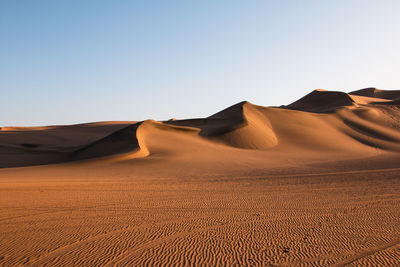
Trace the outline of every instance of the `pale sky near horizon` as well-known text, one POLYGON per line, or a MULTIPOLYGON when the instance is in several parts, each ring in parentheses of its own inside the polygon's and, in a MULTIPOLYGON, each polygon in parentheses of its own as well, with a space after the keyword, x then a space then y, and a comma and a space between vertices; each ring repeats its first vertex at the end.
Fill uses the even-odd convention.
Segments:
POLYGON ((317 88, 346 92, 367 87, 386 89, 400 89, 400 0, 275 1, 56 1, 0 0, 0 126, 20 126, 66 124, 111 120, 132 120, 206 117, 242 100, 265 106, 288 104, 317 88))

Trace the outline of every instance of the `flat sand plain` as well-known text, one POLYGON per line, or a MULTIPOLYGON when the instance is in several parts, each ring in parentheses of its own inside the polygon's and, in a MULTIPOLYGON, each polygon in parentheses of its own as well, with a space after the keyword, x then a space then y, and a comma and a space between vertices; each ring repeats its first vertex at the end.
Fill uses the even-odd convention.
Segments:
POLYGON ((243 102, 205 119, 134 122, 111 122, 65 126, 26 128, 2 127, 0 138, 0 265, 64 266, 127 265, 157 265, 324 266, 398 266, 400 261, 400 132, 399 93, 368 88, 348 94, 318 90, 288 106, 276 108, 266 108, 243 102))

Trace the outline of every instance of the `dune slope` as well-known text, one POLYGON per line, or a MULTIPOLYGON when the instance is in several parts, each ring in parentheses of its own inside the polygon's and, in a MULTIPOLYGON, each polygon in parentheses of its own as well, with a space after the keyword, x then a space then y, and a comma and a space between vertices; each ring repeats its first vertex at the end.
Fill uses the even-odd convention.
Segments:
POLYGON ((319 89, 315 90, 302 98, 296 101, 291 104, 286 106, 286 108, 304 111, 313 112, 322 112, 320 113, 334 111, 340 108, 348 106, 354 106, 354 100, 347 94, 342 92, 328 91, 319 89))

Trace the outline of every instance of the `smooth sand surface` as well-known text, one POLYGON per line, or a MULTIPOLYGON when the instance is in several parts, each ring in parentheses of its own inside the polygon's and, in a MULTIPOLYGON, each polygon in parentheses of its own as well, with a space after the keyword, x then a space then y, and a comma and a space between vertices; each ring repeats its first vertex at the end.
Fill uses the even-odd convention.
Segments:
POLYGON ((278 107, 262 107, 244 101, 206 118, 181 120, 130 122, 108 122, 63 126, 35 127, 2 127, 0 133, 0 265, 86 265, 168 265, 321 266, 400 265, 400 91, 388 91, 368 88, 348 93, 316 90, 290 105, 278 107))

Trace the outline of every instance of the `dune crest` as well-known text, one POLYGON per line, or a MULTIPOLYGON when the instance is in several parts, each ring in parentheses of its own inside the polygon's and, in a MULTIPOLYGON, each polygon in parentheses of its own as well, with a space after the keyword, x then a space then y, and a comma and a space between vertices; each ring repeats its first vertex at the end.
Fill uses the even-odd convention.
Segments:
POLYGON ((255 105, 245 101, 237 104, 226 109, 209 117, 211 119, 217 119, 224 123, 224 127, 215 127, 213 131, 206 132, 202 135, 212 138, 211 139, 220 141, 230 146, 248 149, 268 149, 278 144, 278 140, 272 128, 272 126, 268 118, 261 112, 258 109, 255 105))

